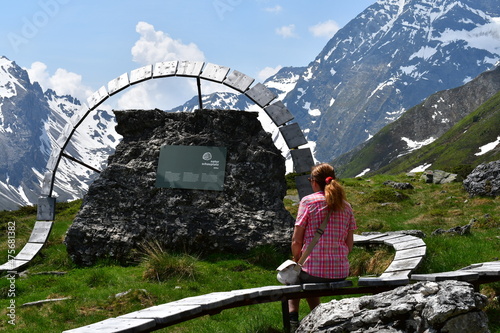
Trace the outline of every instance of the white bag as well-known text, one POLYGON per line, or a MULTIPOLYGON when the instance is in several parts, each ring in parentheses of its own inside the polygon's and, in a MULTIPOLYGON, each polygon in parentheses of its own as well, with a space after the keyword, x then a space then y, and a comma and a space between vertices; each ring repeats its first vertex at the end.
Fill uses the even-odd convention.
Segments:
POLYGON ((291 260, 287 260, 281 264, 277 269, 278 273, 277 274, 277 278, 280 283, 287 285, 299 284, 299 275, 301 271, 301 267, 302 266, 291 260))
POLYGON ((302 266, 318 241, 324 232, 328 223, 331 212, 330 210, 326 215, 320 227, 316 231, 313 239, 306 249, 302 254, 298 262, 291 260, 287 260, 280 265, 277 269, 278 273, 277 278, 279 282, 286 285, 299 284, 299 275, 302 269, 302 266))

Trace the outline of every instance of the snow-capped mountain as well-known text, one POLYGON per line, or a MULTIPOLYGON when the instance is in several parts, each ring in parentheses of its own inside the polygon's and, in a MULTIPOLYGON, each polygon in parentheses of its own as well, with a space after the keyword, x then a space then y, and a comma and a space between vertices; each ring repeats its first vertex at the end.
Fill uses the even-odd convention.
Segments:
POLYGON ((435 92, 460 86, 493 67, 500 58, 500 7, 496 0, 379 0, 338 31, 321 52, 307 67, 299 69, 283 68, 277 74, 265 81, 265 85, 276 91, 293 115, 315 150, 315 157, 321 161, 328 161, 352 149, 370 138, 384 126, 399 118, 403 113, 435 92))
MULTIPOLYGON (((335 34, 318 56, 305 67, 285 67, 263 83, 274 91, 292 113, 309 141, 317 161, 329 161, 351 150, 370 138, 386 125, 395 121, 406 111, 436 92, 461 86, 494 66, 500 59, 500 7, 497 0, 378 0, 335 34)), ((40 192, 40 183, 50 152, 66 123, 79 106, 79 102, 70 96, 58 96, 52 91, 43 92, 38 83, 31 83, 27 73, 13 62, 1 56, 0 61, 0 209, 13 209, 20 205, 36 203, 40 192)), ((120 139, 114 131, 114 117, 102 110, 89 117, 78 129, 65 152, 89 165, 101 170, 108 156, 120 139)), ((59 168, 54 191, 61 201, 81 197, 96 173, 63 157, 59 168)), ((233 109, 261 111, 259 107, 242 94, 224 92, 203 96, 204 108, 233 109)), ((271 131, 278 147, 283 145, 272 122, 263 115, 261 119, 264 128, 271 131)), ((191 110, 199 106, 195 98, 175 110, 191 110)), ((431 129, 428 136, 435 137, 431 129)))
MULTIPOLYGON (((4 210, 15 209, 23 205, 36 204, 41 192, 40 188, 48 158, 63 128, 80 105, 79 101, 70 96, 59 96, 53 91, 49 90, 44 93, 38 83, 31 83, 27 73, 14 62, 4 57, 0 57, 0 209, 4 210)), ((89 117, 75 135, 66 150, 67 154, 87 164, 100 169, 118 142, 119 138, 114 131, 114 117, 103 111, 97 111, 93 117, 89 117)), ((78 164, 63 158, 59 167, 57 181, 54 188, 54 193, 61 201, 81 198, 96 173, 78 164)))
POLYGON ((348 151, 368 139, 384 126, 395 120, 407 109, 419 103, 425 98, 438 91, 459 86, 492 67, 500 58, 500 7, 495 0, 476 1, 472 0, 379 0, 350 22, 333 37, 315 60, 308 67, 294 89, 285 97, 284 101, 303 129, 308 131, 308 140, 316 142, 316 159, 327 161, 348 151))

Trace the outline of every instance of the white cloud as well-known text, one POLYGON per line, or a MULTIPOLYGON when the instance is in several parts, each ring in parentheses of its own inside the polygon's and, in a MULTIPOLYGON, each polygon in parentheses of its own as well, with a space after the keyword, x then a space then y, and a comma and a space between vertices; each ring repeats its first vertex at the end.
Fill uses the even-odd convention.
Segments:
POLYGON ((169 36, 168 34, 161 31, 156 31, 153 25, 145 22, 139 22, 136 26, 136 32, 140 34, 140 38, 139 39, 132 48, 133 61, 144 65, 164 61, 181 60, 202 61, 206 60, 204 54, 195 43, 183 44, 181 40, 176 40, 169 36))
POLYGON ((297 37, 297 36, 294 31, 295 31, 295 26, 294 24, 290 24, 290 25, 281 27, 276 29, 276 33, 281 36, 285 38, 290 38, 297 37))
POLYGON ((82 82, 82 75, 67 71, 66 69, 58 68, 52 76, 48 71, 47 65, 41 62, 33 62, 30 68, 26 69, 31 81, 39 83, 44 91, 48 89, 52 89, 59 95, 70 95, 77 98, 82 101, 86 101, 87 97, 93 92, 91 88, 86 86, 82 82))
POLYGON ((339 26, 336 22, 332 20, 328 20, 328 21, 320 23, 316 25, 310 27, 309 30, 313 35, 315 37, 322 37, 331 38, 338 31, 340 27, 339 26))
MULTIPOLYGON (((124 91, 117 103, 117 107, 123 109, 132 109, 136 108, 145 109, 155 108, 168 109, 178 106, 197 95, 197 90, 196 81, 192 79, 176 77, 145 82, 124 91)), ((140 65, 153 64, 163 61, 185 60, 194 61, 205 61, 204 53, 193 43, 185 44, 180 40, 174 39, 164 32, 155 30, 154 26, 145 22, 139 22, 136 26, 136 31, 140 36, 133 46, 131 50, 133 61, 140 65)), ((209 89, 203 89, 204 94, 209 89)), ((202 85, 206 88, 207 84, 202 85)))
POLYGON ((260 71, 259 70, 258 76, 258 80, 260 81, 264 81, 268 78, 277 73, 282 67, 283 66, 279 65, 278 66, 274 68, 270 67, 266 67, 260 71))

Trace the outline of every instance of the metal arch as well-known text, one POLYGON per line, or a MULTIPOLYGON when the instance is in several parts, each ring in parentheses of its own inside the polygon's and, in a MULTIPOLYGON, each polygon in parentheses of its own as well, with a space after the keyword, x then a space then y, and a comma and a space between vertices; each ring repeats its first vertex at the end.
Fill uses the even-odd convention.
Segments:
MULTIPOLYGON (((55 215, 55 198, 52 197, 56 174, 61 158, 65 157, 94 171, 100 171, 64 153, 64 151, 76 130, 89 114, 110 97, 135 84, 152 79, 171 77, 175 76, 196 78, 198 83, 199 107, 203 108, 201 100, 201 79, 223 84, 247 96, 267 113, 279 129, 292 153, 292 161, 296 173, 308 172, 314 163, 312 152, 309 148, 298 149, 298 145, 308 143, 300 130, 301 137, 297 138, 297 124, 285 125, 294 118, 283 103, 280 101, 270 104, 277 96, 260 82, 251 87, 255 80, 239 71, 233 70, 230 74, 230 68, 214 64, 197 61, 166 61, 140 67, 122 75, 108 82, 107 87, 103 86, 92 94, 87 100, 87 104, 83 104, 63 130, 51 154, 47 164, 42 187, 42 191, 38 207, 38 220, 53 220, 55 215), (286 138, 287 133, 293 133, 294 138, 286 138)), ((302 187, 298 178, 298 185, 302 187)))

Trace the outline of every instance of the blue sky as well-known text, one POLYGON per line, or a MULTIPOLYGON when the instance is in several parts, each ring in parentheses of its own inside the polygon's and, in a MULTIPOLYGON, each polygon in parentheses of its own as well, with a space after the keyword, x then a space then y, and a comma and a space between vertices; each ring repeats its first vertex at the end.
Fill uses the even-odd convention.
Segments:
MULTIPOLYGON (((315 58, 336 31, 377 0, 323 0, 319 1, 281 0, 208 0, 204 1, 114 0, 37 0, 33 1, 9 1, 0 12, 0 53, 28 70, 32 79, 40 82, 43 88, 51 88, 60 94, 71 94, 84 101, 89 94, 116 77, 144 65, 160 61, 177 60, 198 60, 226 66, 244 73, 261 82, 283 66, 306 66, 315 58)), ((112 107, 119 108, 136 107, 147 108, 152 107, 167 108, 176 106, 194 95, 194 84, 181 78, 170 78, 170 83, 149 82, 141 87, 127 89, 110 102, 112 107)))

